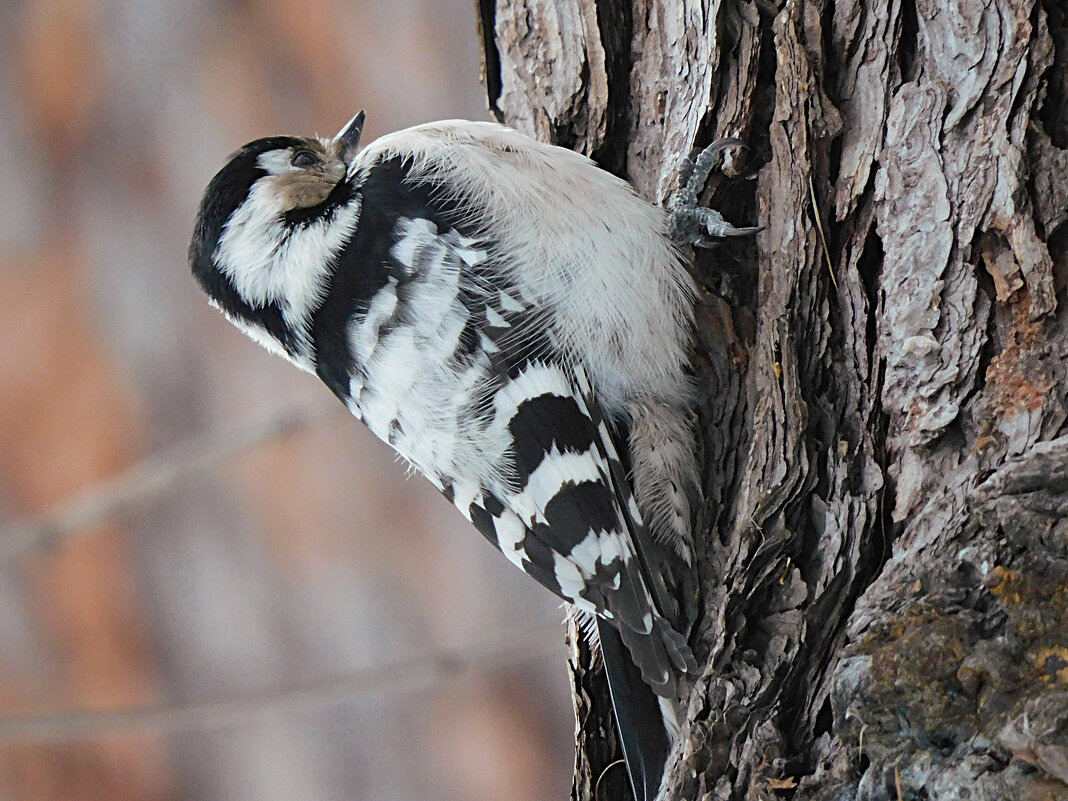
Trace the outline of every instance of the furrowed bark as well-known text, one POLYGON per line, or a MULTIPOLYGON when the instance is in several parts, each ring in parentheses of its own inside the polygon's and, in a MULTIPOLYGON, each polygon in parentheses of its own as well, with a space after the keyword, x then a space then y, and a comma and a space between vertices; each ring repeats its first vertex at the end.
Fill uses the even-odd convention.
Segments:
MULTIPOLYGON (((703 287, 695 362, 700 389, 707 503, 698 532, 703 613, 693 639, 704 671, 692 690, 681 743, 669 762, 664 799, 1042 799, 1068 797, 1068 332, 1063 308, 1068 266, 1068 30, 1063 5, 1050 0, 887 0, 883 2, 696 2, 692 0, 481 0, 490 106, 505 123, 588 154, 659 204, 674 190, 677 162, 692 148, 729 135, 748 142, 748 152, 735 152, 706 198, 736 224, 767 226, 755 239, 697 255, 693 273, 703 287)), ((575 799, 609 798, 629 792, 607 768, 617 757, 605 690, 586 650, 575 648, 573 670, 581 710, 575 799)))

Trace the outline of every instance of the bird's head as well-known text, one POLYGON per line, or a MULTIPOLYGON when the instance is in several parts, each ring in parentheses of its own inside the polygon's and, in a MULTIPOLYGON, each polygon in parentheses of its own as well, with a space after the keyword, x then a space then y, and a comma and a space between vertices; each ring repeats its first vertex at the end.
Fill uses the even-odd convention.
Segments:
POLYGON ((311 316, 322 301, 337 253, 350 237, 358 221, 359 201, 353 167, 364 119, 362 110, 331 139, 278 136, 256 140, 239 149, 209 183, 200 206, 188 256, 194 276, 209 296, 209 301, 252 338, 307 370, 315 370, 309 330, 311 316))

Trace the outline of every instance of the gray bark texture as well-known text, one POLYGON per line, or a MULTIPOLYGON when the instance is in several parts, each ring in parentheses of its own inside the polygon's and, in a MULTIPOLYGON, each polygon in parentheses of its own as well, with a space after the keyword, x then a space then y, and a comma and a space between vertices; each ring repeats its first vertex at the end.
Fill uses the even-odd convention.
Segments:
MULTIPOLYGON (((707 503, 698 537, 702 616, 691 638, 704 670, 691 690, 681 742, 668 763, 663 799, 957 800, 1068 799, 1068 317, 1068 25, 1063 0, 530 0, 479 1, 490 106, 502 120, 539 138, 579 150, 631 181, 645 198, 662 204, 674 188, 679 160, 694 147, 728 135, 744 140, 704 198, 737 225, 766 225, 757 237, 698 254, 693 273, 703 288, 695 361, 702 402, 707 503)), ((589 651, 571 631, 578 730, 575 800, 628 798, 605 692, 589 651)))

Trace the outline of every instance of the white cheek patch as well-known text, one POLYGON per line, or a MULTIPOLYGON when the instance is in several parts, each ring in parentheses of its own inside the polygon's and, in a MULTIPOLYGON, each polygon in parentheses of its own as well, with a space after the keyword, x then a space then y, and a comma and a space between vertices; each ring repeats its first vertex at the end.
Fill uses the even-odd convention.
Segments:
POLYGON ((252 306, 261 307, 279 299, 273 290, 270 266, 284 236, 284 231, 278 219, 282 211, 278 205, 278 199, 267 179, 261 179, 251 189, 245 202, 235 210, 225 225, 214 258, 215 265, 231 281, 241 297, 252 306))
POLYGON ((293 154, 293 148, 271 150, 261 154, 257 159, 257 166, 263 169, 271 175, 278 175, 290 172, 298 171, 299 168, 293 166, 291 162, 293 154))
MULTIPOLYGON (((271 175, 254 183, 245 202, 232 214, 223 231, 214 259, 215 266, 228 278, 241 298, 252 307, 261 308, 273 303, 281 308, 285 323, 294 332, 301 352, 310 357, 310 344, 307 329, 312 313, 322 302, 335 257, 354 232, 359 218, 360 202, 356 199, 339 208, 327 219, 314 221, 299 227, 287 226, 283 221, 284 207, 271 175)), ((285 151, 272 151, 259 157, 264 166, 276 157, 288 158, 285 151)))

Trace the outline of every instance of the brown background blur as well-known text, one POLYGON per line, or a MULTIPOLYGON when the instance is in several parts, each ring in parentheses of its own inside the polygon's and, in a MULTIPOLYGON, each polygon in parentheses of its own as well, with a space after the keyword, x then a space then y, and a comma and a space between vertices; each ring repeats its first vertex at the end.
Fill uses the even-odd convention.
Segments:
POLYGON ((404 479, 405 469, 315 381, 246 340, 206 305, 188 274, 185 253, 199 194, 229 152, 250 139, 273 133, 333 133, 361 106, 368 112, 365 141, 400 127, 446 117, 485 118, 472 0, 270 0, 213 4, 195 0, 34 0, 0 4, 0 533, 0 647, 0 800, 169 799, 513 801, 567 797, 572 725, 561 639, 542 625, 562 617, 555 600, 499 557, 421 478, 404 479), (93 488, 138 461, 210 432, 224 432, 289 408, 313 410, 314 422, 168 485, 162 493, 65 538, 28 549, 13 547, 12 526, 93 488), (345 698, 291 708, 292 690, 451 649, 516 636, 535 656, 378 692, 353 687, 345 698), (34 730, 3 728, 15 717, 221 702, 258 693, 265 703, 218 720, 195 714, 163 728, 132 720, 79 729, 54 718, 34 730))

